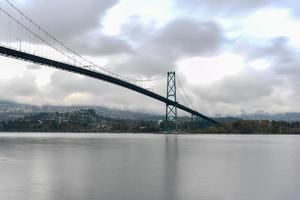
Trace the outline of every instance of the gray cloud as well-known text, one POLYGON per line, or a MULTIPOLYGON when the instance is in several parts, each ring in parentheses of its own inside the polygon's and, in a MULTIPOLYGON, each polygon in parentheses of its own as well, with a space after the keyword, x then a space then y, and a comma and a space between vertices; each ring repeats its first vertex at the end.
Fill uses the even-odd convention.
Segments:
MULTIPOLYGON (((288 39, 280 37, 255 46, 251 43, 238 44, 234 52, 241 54, 249 62, 259 59, 267 60, 270 64, 269 68, 265 70, 259 71, 250 68, 250 67, 239 73, 233 75, 227 76, 222 79, 207 85, 200 85, 189 92, 194 95, 194 101, 203 106, 204 112, 211 112, 223 115, 238 114, 242 112, 253 113, 263 110, 271 113, 286 112, 300 111, 297 105, 300 100, 299 90, 300 88, 300 67, 299 51, 290 45, 288 39)), ((191 85, 186 85, 186 88, 191 88, 191 85)))
MULTIPOLYGON (((299 76, 299 67, 300 61, 297 57, 297 51, 287 43, 289 42, 283 38, 275 38, 275 39, 255 47, 249 45, 248 49, 243 46, 246 53, 243 57, 247 57, 249 62, 258 59, 268 59, 272 65, 267 70, 259 71, 248 69, 233 75, 227 76, 222 79, 207 85, 190 85, 184 80, 184 87, 190 95, 195 105, 199 105, 199 111, 208 114, 214 115, 218 114, 223 115, 239 114, 243 112, 252 113, 263 110, 269 112, 277 112, 300 111, 297 106, 300 99, 299 91, 300 87, 299 76)), ((119 87, 103 82, 65 72, 57 71, 52 75, 49 85, 37 89, 32 77, 21 79, 11 80, 5 83, 1 83, 0 91, 9 95, 11 99, 17 100, 21 100, 28 103, 33 102, 39 102, 39 104, 76 104, 101 105, 114 108, 163 113, 164 109, 164 105, 153 100, 119 87), (14 88, 19 85, 21 88, 14 88), (6 91, 12 91, 8 94, 6 91)), ((162 83, 158 92, 162 94, 165 83, 162 83)), ((151 68, 148 72, 151 73, 151 68)))
POLYGON ((152 44, 150 48, 154 51, 160 53, 165 53, 172 57, 189 56, 202 55, 206 55, 215 52, 219 48, 223 41, 223 37, 221 28, 216 24, 212 22, 199 22, 189 19, 178 19, 171 22, 158 32, 150 42, 152 44))
MULTIPOLYGON (((176 68, 175 63, 182 58, 197 56, 205 57, 214 55, 223 50, 224 37, 225 33, 219 25, 213 22, 203 22, 195 19, 177 18, 160 27, 154 22, 144 24, 137 16, 133 16, 128 23, 123 25, 121 34, 117 36, 108 36, 101 32, 101 21, 107 10, 117 3, 117 0, 94 0, 74 2, 70 0, 62 1, 43 1, 32 1, 22 9, 54 35, 82 54, 95 56, 110 55, 108 67, 120 74, 138 77, 157 75, 176 68)), ((228 76, 211 84, 194 86, 185 82, 185 87, 196 105, 201 105, 200 112, 212 114, 227 114, 238 113, 243 110, 247 112, 255 112, 261 110, 272 112, 295 111, 299 105, 300 97, 299 93, 300 85, 300 67, 299 52, 289 45, 289 41, 285 38, 276 38, 270 41, 260 43, 256 42, 235 44, 234 53, 239 54, 249 62, 259 59, 267 59, 271 65, 269 69, 262 71, 246 69, 243 72, 228 76)), ((0 82, 0 92, 11 99, 28 103, 51 104, 80 104, 101 105, 115 108, 150 111, 154 111, 160 113, 164 113, 164 105, 130 91, 110 84, 64 72, 56 71, 52 76, 49 84, 42 87, 37 86, 32 76, 27 74, 21 77, 7 81, 0 82)), ((292 1, 266 0, 257 1, 243 0, 187 0, 183 1, 177 0, 178 5, 192 13, 207 11, 206 14, 231 16, 235 14, 239 15, 251 12, 256 9, 268 6, 290 7, 292 1)), ((159 86, 158 92, 164 95, 165 82, 159 86)), ((40 70, 34 66, 30 65, 29 69, 40 70)), ((299 8, 295 1, 294 11, 299 8)))
POLYGON ((262 111, 273 113, 300 111, 299 109, 290 107, 300 100, 293 95, 294 98, 290 98, 290 92, 294 90, 288 90, 284 82, 280 77, 275 75, 271 70, 261 71, 249 70, 247 69, 239 73, 225 77, 222 79, 209 84, 195 86, 186 84, 185 88, 190 88, 190 94, 193 94, 193 100, 197 105, 201 105, 200 110, 201 112, 208 113, 212 115, 219 115, 223 116, 230 115, 237 115, 244 112, 249 113, 254 113, 264 110, 262 111))
MULTIPOLYGON (((101 20, 109 9, 118 3, 118 0, 102 0, 74 1, 70 0, 58 1, 59 0, 50 1, 46 0, 38 1, 28 1, 24 4, 17 4, 16 6, 22 10, 38 24, 59 40, 84 55, 102 56, 118 54, 130 52, 131 47, 125 40, 112 36, 105 35, 101 31, 101 20)), ((0 12, 0 25, 7 28, 5 29, 0 29, 0 41, 2 40, 4 44, 8 41, 16 41, 17 38, 22 38, 25 47, 25 41, 32 43, 44 43, 33 36, 24 29, 11 20, 9 21, 7 16, 0 12)), ((51 44, 61 49, 61 46, 48 37, 47 35, 31 24, 24 18, 21 19, 19 14, 13 10, 13 9, 3 2, 4 8, 7 12, 51 44)))
POLYGON ((33 96, 38 94, 38 89, 33 76, 29 74, 24 74, 22 76, 7 80, 3 81, 0 81, 0 92, 2 99, 11 100, 21 100, 30 99, 32 95, 33 96))
MULTIPOLYGON (((126 53, 125 57, 111 57, 112 62, 110 66, 115 67, 114 71, 128 74, 149 75, 160 73, 164 73, 169 69, 173 69, 176 61, 184 56, 213 54, 221 47, 223 40, 223 34, 221 29, 217 24, 210 22, 200 22, 190 19, 177 19, 158 29, 154 24, 144 25, 136 18, 123 26, 123 33, 119 36, 107 36, 96 30, 98 24, 100 27, 101 9, 96 8, 99 2, 94 1, 90 3, 93 8, 83 6, 79 11, 86 13, 73 18, 71 17, 78 8, 78 4, 74 5, 74 13, 64 13, 58 8, 57 15, 52 18, 49 23, 49 15, 45 15, 45 8, 49 9, 49 13, 53 12, 55 6, 66 3, 54 1, 48 2, 44 4, 40 3, 27 5, 25 9, 39 23, 61 40, 65 41, 83 54, 96 55, 120 54, 126 53), (71 27, 69 26, 75 21, 79 23, 71 27), (132 48, 126 41, 127 39, 132 44, 132 48), (93 18, 92 22, 83 20, 89 20, 89 18, 93 18), (79 28, 83 31, 77 32, 79 28), (64 19, 59 20, 60 16, 64 19)), ((145 109, 145 104, 150 103, 149 111, 162 109, 164 106, 159 103, 153 105, 153 100, 115 86, 97 81, 72 75, 68 73, 58 72, 51 77, 51 82, 31 95, 30 101, 40 104, 50 103, 53 104, 73 104, 80 103, 80 97, 84 98, 84 104, 93 104, 111 106, 122 108, 145 109)), ((105 4, 105 9, 109 9, 113 4, 105 4)), ((12 101, 20 99, 11 94, 12 101)), ((29 94, 23 87, 24 93, 29 94)), ((29 69, 36 68, 30 65, 29 69)), ((23 92, 15 90, 18 94, 23 92)))
POLYGON ((274 40, 273 40, 269 47, 265 49, 263 48, 261 49, 262 55, 266 57, 271 62, 273 71, 280 77, 285 81, 286 87, 290 89, 292 94, 298 96, 300 87, 300 65, 299 50, 292 47, 288 44, 288 39, 283 38, 279 38, 274 40))
POLYGON ((189 12, 193 12, 198 13, 196 12, 203 14, 203 11, 206 15, 215 16, 233 16, 249 14, 255 10, 265 7, 271 7, 286 8, 291 10, 294 14, 299 16, 300 7, 298 2, 295 0, 283 0, 285 1, 279 0, 175 0, 176 3, 179 9, 183 9, 189 12))
POLYGON ((275 1, 273 0, 176 0, 179 6, 190 10, 202 10, 210 12, 213 11, 215 12, 210 14, 217 14, 215 15, 224 14, 240 14, 244 12, 248 12, 253 9, 255 9, 259 7, 265 6, 275 1))
POLYGON ((42 66, 34 64, 29 64, 31 65, 27 65, 27 68, 31 70, 38 70, 42 68, 42 66))
POLYGON ((153 34, 157 31, 157 25, 155 21, 150 22, 147 24, 143 23, 139 16, 131 16, 128 21, 121 26, 121 35, 122 37, 127 39, 128 40, 133 44, 137 44, 143 42, 149 38, 153 34))
POLYGON ((47 97, 52 97, 52 103, 57 104, 71 104, 76 105, 80 104, 89 105, 97 105, 104 106, 112 108, 124 109, 128 109, 137 111, 144 110, 142 111, 155 112, 159 111, 163 108, 162 104, 149 98, 135 92, 101 81, 65 72, 57 71, 51 76, 51 80, 49 84, 43 88, 41 88, 44 99, 47 99, 47 97), (83 101, 82 101, 80 96, 83 96, 83 101), (144 105, 152 105, 147 108, 148 107, 144 105))
POLYGON ((55 35, 60 39, 63 40, 74 37, 95 29, 96 26, 100 27, 100 23, 102 18, 110 8, 118 3, 118 0, 87 0, 83 1, 65 0, 64 1, 58 0, 33 0, 27 2, 22 9, 38 22, 41 26, 46 27, 49 32, 55 35))
POLYGON ((101 56, 122 54, 131 52, 132 50, 131 46, 126 41, 115 36, 108 36, 99 32, 97 33, 89 34, 76 38, 72 40, 72 47, 82 55, 101 56))
POLYGON ((228 76, 219 81, 213 83, 207 88, 199 88, 199 92, 204 95, 200 96, 210 102, 214 102, 216 103, 220 102, 230 104, 234 104, 248 101, 257 100, 266 97, 270 96, 274 91, 274 87, 281 82, 273 76, 271 72, 266 71, 262 73, 252 70, 247 70, 240 73, 228 76))
POLYGON ((29 73, 27 73, 22 76, 3 81, 0 81, 0 99, 38 105, 52 104, 53 105, 94 105, 103 106, 116 109, 138 111, 142 111, 152 113, 160 113, 164 112, 164 105, 159 102, 127 89, 101 81, 62 71, 54 70, 53 74, 51 75, 50 82, 42 86, 37 86, 35 81, 36 77, 29 73))
POLYGON ((256 41, 252 42, 242 40, 235 44, 234 47, 234 51, 237 53, 242 55, 249 60, 254 59, 262 58, 266 58, 272 61, 287 61, 292 59, 295 55, 295 49, 291 48, 288 44, 289 43, 289 39, 285 37, 277 37, 270 40, 263 41, 257 42, 256 41))
MULTIPOLYGON (((224 41, 224 38, 222 30, 218 25, 212 22, 200 22, 190 19, 176 19, 154 32, 146 39, 134 48, 134 52, 129 55, 128 57, 121 61, 111 63, 112 66, 115 66, 115 69, 124 73, 131 73, 153 75, 165 72, 171 69, 174 69, 175 62, 182 57, 191 56, 202 55, 202 56, 214 54, 221 48, 224 41)), ((140 27, 140 29, 136 23, 133 29, 143 30, 147 30, 147 28, 140 27)), ((128 33, 135 35, 134 36, 129 35, 128 37, 132 37, 136 36, 133 31, 128 33)), ((140 35, 141 31, 137 34, 140 35)))
POLYGON ((297 78, 300 74, 300 66, 299 68, 300 61, 299 54, 299 50, 293 47, 289 43, 289 39, 285 37, 277 37, 263 43, 257 44, 249 43, 244 41, 237 45, 234 49, 235 52, 242 55, 244 57, 249 61, 259 59, 264 59, 271 63, 271 68, 276 75, 281 76, 289 76, 286 78, 297 76, 297 78))

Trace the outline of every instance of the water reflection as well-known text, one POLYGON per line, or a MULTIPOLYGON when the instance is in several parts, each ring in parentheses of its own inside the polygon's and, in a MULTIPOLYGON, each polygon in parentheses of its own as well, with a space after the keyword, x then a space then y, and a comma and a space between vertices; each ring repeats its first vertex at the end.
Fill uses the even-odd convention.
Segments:
POLYGON ((58 134, 54 135, 36 134, 23 136, 19 134, 12 137, 7 134, 0 136, 0 199, 19 200, 52 200, 56 199, 67 200, 87 199, 92 200, 141 200, 215 200, 219 199, 238 200, 298 200, 300 195, 298 188, 300 184, 300 161, 299 157, 300 149, 300 136, 212 136, 141 135, 126 134, 118 135, 96 135, 92 134, 84 135, 64 135, 58 134))
POLYGON ((163 167, 162 178, 162 184, 163 182, 162 189, 163 199, 170 200, 174 200, 178 199, 178 192, 177 194, 178 188, 178 181, 181 181, 178 177, 178 143, 177 136, 175 135, 173 136, 165 136, 164 155, 162 158, 163 167))

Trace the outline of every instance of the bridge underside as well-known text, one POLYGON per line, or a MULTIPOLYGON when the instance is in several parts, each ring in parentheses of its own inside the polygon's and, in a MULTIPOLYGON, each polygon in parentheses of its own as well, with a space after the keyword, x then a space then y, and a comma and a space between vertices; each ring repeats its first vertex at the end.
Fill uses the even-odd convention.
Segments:
POLYGON ((0 55, 30 62, 62 70, 71 72, 89 77, 100 80, 104 81, 126 88, 147 96, 157 100, 166 104, 174 106, 193 115, 208 121, 214 124, 218 124, 216 121, 208 117, 177 102, 168 99, 162 96, 155 93, 133 84, 111 76, 83 68, 65 63, 56 61, 27 53, 12 49, 6 47, 0 46, 0 55))

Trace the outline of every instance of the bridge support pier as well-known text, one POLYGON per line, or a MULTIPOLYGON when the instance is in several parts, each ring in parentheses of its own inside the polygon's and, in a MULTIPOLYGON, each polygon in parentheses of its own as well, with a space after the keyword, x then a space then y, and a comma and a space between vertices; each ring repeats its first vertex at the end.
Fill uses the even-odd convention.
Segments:
MULTIPOLYGON (((177 107, 173 105, 166 104, 166 122, 165 127, 168 132, 176 131, 178 127, 177 111, 177 107)), ((173 71, 167 73, 167 99, 177 102, 176 91, 176 75, 175 71, 173 71)))

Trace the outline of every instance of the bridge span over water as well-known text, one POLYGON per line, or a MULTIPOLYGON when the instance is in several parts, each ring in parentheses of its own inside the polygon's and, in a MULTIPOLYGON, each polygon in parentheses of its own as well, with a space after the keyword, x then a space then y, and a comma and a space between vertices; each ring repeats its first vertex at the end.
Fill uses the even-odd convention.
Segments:
MULTIPOLYGON (((168 72, 167 91, 166 97, 156 93, 135 83, 136 79, 127 78, 111 72, 95 64, 91 61, 83 57, 70 48, 50 34, 33 20, 20 10, 8 0, 4 0, 5 4, 0 4, 0 22, 1 28, 0 33, 0 55, 14 59, 21 60, 62 70, 107 82, 133 91, 149 97, 166 104, 166 122, 168 123, 177 124, 177 109, 190 113, 193 119, 195 117, 211 124, 217 124, 217 122, 209 117, 204 115, 197 111, 190 101, 188 102, 189 106, 183 104, 177 100, 176 93, 176 79, 175 72, 168 72), (49 56, 52 53, 53 57, 49 56), (5 20, 7 23, 5 26, 5 20), (49 53, 49 50, 53 51, 49 53), (104 71, 99 71, 100 69, 104 71)), ((185 92, 182 87, 183 92, 185 92)))
POLYGON ((0 46, 0 54, 4 56, 9 57, 20 60, 22 60, 58 69, 71 72, 89 77, 100 80, 104 81, 126 88, 147 96, 166 104, 174 106, 193 115, 201 118, 213 123, 217 123, 216 121, 198 112, 179 103, 162 96, 151 91, 138 86, 133 84, 111 76, 97 72, 91 70, 60 62, 27 53, 12 49, 6 47, 0 46))

